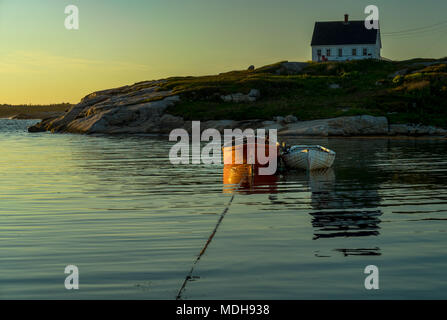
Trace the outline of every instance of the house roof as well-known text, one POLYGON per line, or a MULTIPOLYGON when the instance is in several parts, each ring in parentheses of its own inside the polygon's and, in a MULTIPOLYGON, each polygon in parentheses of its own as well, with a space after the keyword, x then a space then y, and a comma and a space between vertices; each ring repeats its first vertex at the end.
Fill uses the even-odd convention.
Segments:
POLYGON ((368 30, 365 26, 365 22, 362 20, 360 21, 351 21, 347 24, 341 21, 331 22, 317 22, 316 21, 311 46, 322 45, 337 45, 360 44, 375 44, 377 40, 377 29, 368 30))

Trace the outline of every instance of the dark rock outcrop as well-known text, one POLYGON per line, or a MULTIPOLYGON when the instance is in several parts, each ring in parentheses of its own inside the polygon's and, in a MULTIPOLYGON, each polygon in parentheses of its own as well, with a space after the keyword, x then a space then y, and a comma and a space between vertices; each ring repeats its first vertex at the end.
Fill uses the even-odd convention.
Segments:
POLYGON ((53 131, 51 132, 89 133, 164 133, 169 132, 172 126, 183 126, 183 119, 165 113, 166 109, 180 100, 179 96, 173 95, 171 91, 161 91, 159 85, 163 81, 148 81, 129 86, 96 92, 89 95, 82 99, 80 103, 74 106, 62 116, 46 119, 28 129, 30 132, 53 131))

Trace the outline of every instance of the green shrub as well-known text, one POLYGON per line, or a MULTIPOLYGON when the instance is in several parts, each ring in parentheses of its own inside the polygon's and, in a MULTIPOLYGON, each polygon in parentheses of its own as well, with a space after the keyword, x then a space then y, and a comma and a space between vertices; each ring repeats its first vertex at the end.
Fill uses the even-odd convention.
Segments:
POLYGON ((393 83, 395 84, 399 84, 403 82, 404 77, 402 75, 398 75, 393 78, 393 83))

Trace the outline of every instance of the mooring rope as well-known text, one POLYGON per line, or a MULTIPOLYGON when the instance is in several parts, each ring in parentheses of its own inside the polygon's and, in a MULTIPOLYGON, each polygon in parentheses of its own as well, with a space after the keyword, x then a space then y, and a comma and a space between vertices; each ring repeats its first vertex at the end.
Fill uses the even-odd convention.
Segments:
POLYGON ((232 195, 229 201, 221 214, 219 219, 213 231, 210 235, 204 246, 197 257, 193 264, 182 285, 177 295, 176 300, 180 300, 188 282, 193 279, 192 275, 195 267, 203 255, 216 234, 218 229, 230 207, 235 197, 236 192, 238 191, 242 184, 245 179, 247 178, 248 172, 246 172, 239 182, 232 195))

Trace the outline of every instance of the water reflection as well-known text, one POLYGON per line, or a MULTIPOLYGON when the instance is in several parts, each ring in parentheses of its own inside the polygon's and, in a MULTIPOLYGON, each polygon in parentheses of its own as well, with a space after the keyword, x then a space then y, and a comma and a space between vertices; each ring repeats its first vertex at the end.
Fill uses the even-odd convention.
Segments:
MULTIPOLYGON (((312 217, 312 225, 314 229, 314 240, 340 238, 365 237, 378 236, 381 222, 380 217, 383 213, 378 207, 381 201, 377 188, 372 188, 372 186, 359 185, 359 181, 352 181, 349 186, 343 185, 337 185, 334 171, 332 168, 327 170, 307 172, 302 174, 307 176, 308 185, 311 192, 311 199, 310 203, 313 210, 309 213, 312 217)), ((341 253, 345 256, 381 255, 379 247, 372 248, 338 248, 333 250, 341 253)), ((318 252, 314 255, 320 256, 318 252)))
POLYGON ((311 198, 311 206, 315 210, 310 213, 313 217, 312 222, 314 229, 314 239, 344 237, 354 237, 379 236, 379 225, 381 221, 379 218, 382 214, 381 210, 377 209, 380 203, 380 198, 377 189, 336 189, 335 176, 333 169, 323 171, 316 171, 308 173, 309 177, 309 186, 312 193, 311 198))
POLYGON ((278 192, 277 184, 278 182, 278 177, 274 175, 264 175, 252 174, 253 169, 251 165, 243 164, 236 165, 228 164, 223 167, 223 193, 233 193, 235 192, 245 194, 273 194, 278 192))
POLYGON ((381 255, 380 250, 381 249, 377 247, 375 248, 366 249, 368 248, 348 249, 336 249, 334 250, 340 252, 345 256, 379 256, 381 255))
MULTIPOLYGON (((313 240, 337 238, 368 237, 379 235, 382 211, 378 208, 381 201, 377 188, 373 188, 371 184, 359 186, 359 181, 348 186, 344 185, 337 185, 335 173, 333 169, 310 171, 292 171, 280 177, 276 176, 266 176, 252 175, 250 165, 225 165, 223 172, 223 187, 224 193, 232 193, 253 194, 266 193, 270 194, 269 199, 273 204, 286 204, 278 200, 279 189, 284 193, 292 193, 297 190, 290 188, 278 188, 278 182, 291 184, 292 180, 295 184, 300 184, 311 191, 310 200, 311 211, 309 213, 312 217, 311 223, 314 229, 313 240)), ((381 255, 379 247, 372 248, 341 248, 333 250, 341 253, 345 256, 372 255, 381 255)))
MULTIPOLYGON (((231 197, 222 194, 222 185, 227 179, 221 165, 172 165, 167 158, 171 144, 166 138, 127 136, 91 136, 43 134, 28 134, 22 122, 11 120, 5 126, 0 119, 0 220, 2 240, 0 251, 0 299, 70 299, 74 296, 60 285, 60 272, 68 262, 82 267, 84 288, 75 297, 82 299, 173 299, 192 263, 215 227, 218 216, 228 204, 231 197)), ((393 290, 380 290, 378 298, 424 298, 445 299, 447 290, 445 243, 447 239, 447 141, 354 139, 300 140, 288 144, 322 144, 338 152, 334 170, 323 173, 289 172, 281 176, 248 179, 240 188, 222 226, 192 279, 199 275, 203 281, 190 281, 186 299, 306 299, 310 297, 354 299, 371 296, 362 288, 358 272, 352 272, 354 267, 378 263, 391 268, 393 290)), ((229 179, 227 185, 231 189, 237 180, 229 179)))

